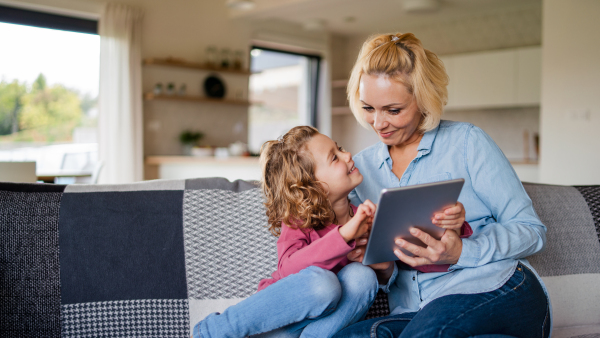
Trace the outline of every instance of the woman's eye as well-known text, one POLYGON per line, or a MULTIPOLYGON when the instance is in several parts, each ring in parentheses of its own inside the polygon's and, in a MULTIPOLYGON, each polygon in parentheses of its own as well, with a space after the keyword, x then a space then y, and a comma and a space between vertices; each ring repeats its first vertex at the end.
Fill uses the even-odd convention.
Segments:
POLYGON ((389 109, 388 112, 393 115, 395 115, 399 113, 400 113, 401 110, 399 109, 389 109))
POLYGON ((337 156, 335 155, 334 154, 332 161, 336 161, 337 160, 337 156))
POLYGON ((345 152, 344 148, 341 146, 339 146, 338 149, 339 151, 344 152, 345 152))
POLYGON ((373 111, 373 108, 371 107, 365 106, 361 107, 366 111, 369 112, 373 111))

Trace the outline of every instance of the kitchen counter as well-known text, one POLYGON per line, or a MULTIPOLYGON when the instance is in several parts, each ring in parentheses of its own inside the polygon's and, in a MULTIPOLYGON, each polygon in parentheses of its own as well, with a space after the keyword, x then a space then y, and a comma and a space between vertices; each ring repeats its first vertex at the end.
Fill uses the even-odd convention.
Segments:
MULTIPOLYGON (((224 177, 232 181, 237 179, 252 180, 260 180, 261 174, 260 166, 258 157, 230 157, 224 158, 206 157, 184 156, 147 156, 145 160, 145 179, 183 179, 203 177, 224 177)), ((534 160, 523 160, 515 159, 510 161, 517 174, 522 181, 535 183, 539 181, 538 162, 534 160)))
POLYGON ((237 179, 252 180, 259 180, 261 175, 259 161, 259 157, 246 157, 232 156, 225 158, 185 156, 147 156, 145 160, 145 179, 183 179, 205 177, 223 177, 233 181, 237 179))

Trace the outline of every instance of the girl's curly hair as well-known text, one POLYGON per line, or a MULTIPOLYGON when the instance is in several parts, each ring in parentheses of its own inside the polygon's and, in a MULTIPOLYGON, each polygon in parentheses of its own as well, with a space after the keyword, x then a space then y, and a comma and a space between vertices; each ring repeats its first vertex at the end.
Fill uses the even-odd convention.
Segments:
POLYGON ((282 223, 302 229, 321 229, 334 220, 335 216, 326 191, 316 178, 314 160, 306 146, 309 140, 318 133, 317 129, 309 126, 299 126, 293 128, 280 139, 266 142, 262 145, 260 160, 262 171, 261 186, 266 199, 265 204, 271 233, 275 236, 280 236, 282 223))

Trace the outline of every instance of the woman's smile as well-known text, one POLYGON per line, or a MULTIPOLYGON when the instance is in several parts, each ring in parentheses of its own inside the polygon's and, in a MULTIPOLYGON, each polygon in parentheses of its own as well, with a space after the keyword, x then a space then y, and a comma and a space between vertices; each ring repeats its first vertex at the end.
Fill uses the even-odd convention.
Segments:
POLYGON ((382 132, 378 131, 378 133, 380 137, 385 139, 388 138, 392 137, 395 131, 382 132))

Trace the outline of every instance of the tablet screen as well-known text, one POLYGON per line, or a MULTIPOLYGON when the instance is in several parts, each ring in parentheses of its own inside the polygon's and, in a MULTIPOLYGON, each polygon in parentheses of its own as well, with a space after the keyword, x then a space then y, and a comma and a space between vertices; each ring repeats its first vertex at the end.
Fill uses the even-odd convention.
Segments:
MULTIPOLYGON (((445 230, 432 224, 432 219, 434 214, 456 204, 465 179, 455 179, 451 180, 382 190, 380 196, 364 258, 362 263, 365 265, 398 260, 397 256, 392 252, 396 247, 395 238, 399 237, 411 243, 425 247, 422 242, 410 234, 409 228, 414 226, 429 234, 436 239, 440 239, 445 230)), ((408 255, 413 256, 410 252, 403 250, 408 255)))

